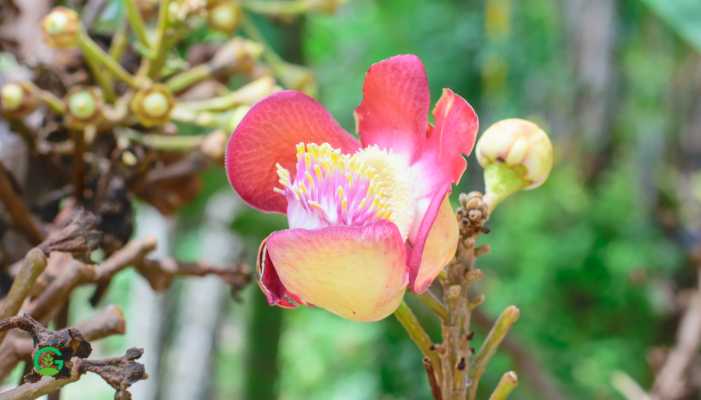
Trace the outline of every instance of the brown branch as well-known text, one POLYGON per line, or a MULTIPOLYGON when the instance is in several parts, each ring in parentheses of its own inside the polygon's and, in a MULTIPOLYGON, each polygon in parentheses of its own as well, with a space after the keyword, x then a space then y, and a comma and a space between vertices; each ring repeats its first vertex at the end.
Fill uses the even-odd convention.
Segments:
MULTIPOLYGON (((22 266, 13 283, 8 294, 0 304, 0 319, 7 319, 17 314, 31 290, 39 275, 43 272, 47 264, 46 254, 37 248, 34 248, 28 252, 23 261, 22 266)), ((4 340, 5 334, 3 331, 0 335, 0 344, 4 340)))
POLYGON ((170 287, 174 278, 178 276, 191 276, 202 277, 210 275, 218 276, 220 278, 231 287, 233 296, 236 298, 241 290, 251 281, 252 277, 250 269, 246 264, 242 263, 226 268, 215 266, 200 262, 180 262, 171 258, 161 260, 145 259, 137 266, 138 272, 147 280, 152 288, 157 291, 163 291, 170 287))
POLYGON ((142 349, 131 348, 121 357, 98 360, 90 360, 74 357, 66 364, 70 367, 64 379, 44 378, 35 382, 23 384, 13 389, 0 393, 0 400, 32 400, 56 391, 68 384, 78 381, 82 375, 88 372, 95 373, 116 390, 115 399, 120 400, 132 399, 128 389, 136 381, 147 379, 148 376, 143 365, 135 361, 144 353, 142 349))
POLYGON ((441 400, 443 399, 440 386, 437 380, 435 371, 431 361, 428 357, 424 357, 423 363, 427 376, 431 390, 432 394, 434 400, 441 400))
POLYGON ((44 240, 45 235, 41 228, 36 222, 21 198, 14 188, 9 174, 5 167, 0 162, 0 200, 5 206, 14 224, 27 238, 33 245, 37 245, 44 240))
POLYGON ((84 259, 97 247, 102 238, 102 234, 96 230, 97 222, 97 218, 91 213, 80 209, 70 211, 68 222, 61 225, 61 228, 52 231, 44 241, 38 246, 46 254, 53 252, 63 252, 72 254, 77 257, 84 259))
POLYGON ((669 400, 681 399, 689 389, 687 373, 694 360, 697 358, 699 349, 701 345, 701 267, 698 276, 698 287, 692 296, 688 306, 682 317, 677 333, 676 343, 669 353, 653 384, 652 399, 669 400))
POLYGON ((149 238, 133 240, 128 243, 122 248, 113 254, 99 265, 96 269, 96 273, 95 282, 104 283, 110 280, 118 272, 131 265, 138 265, 148 254, 156 249, 157 245, 156 239, 152 237, 147 237, 149 238))
POLYGON ((443 288, 443 301, 447 309, 447 317, 441 321, 443 341, 437 348, 441 360, 439 368, 440 383, 442 396, 447 400, 466 400, 470 384, 475 384, 468 381, 468 374, 472 350, 470 346, 471 332, 470 328, 471 316, 471 301, 469 297, 469 289, 472 284, 481 278, 481 273, 475 266, 475 245, 477 237, 485 231, 484 225, 488 218, 488 210, 486 205, 482 200, 481 194, 474 192, 468 195, 461 194, 460 199, 461 207, 458 211, 457 217, 459 222, 460 238, 455 258, 447 267, 441 281, 443 288))
MULTIPOLYGON (((118 334, 123 334, 126 330, 124 317, 122 311, 116 306, 108 306, 102 311, 96 314, 91 318, 76 325, 75 329, 81 332, 87 341, 92 341, 102 339, 106 337, 118 334)), ((0 347, 0 377, 6 377, 19 362, 30 358, 34 348, 33 340, 29 338, 15 334, 10 334, 0 347)))

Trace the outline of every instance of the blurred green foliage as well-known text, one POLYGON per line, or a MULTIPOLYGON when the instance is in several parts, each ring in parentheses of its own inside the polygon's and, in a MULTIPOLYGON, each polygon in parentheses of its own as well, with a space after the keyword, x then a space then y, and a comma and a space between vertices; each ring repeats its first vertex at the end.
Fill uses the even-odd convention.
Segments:
MULTIPOLYGON (((523 314, 513 333, 556 380, 562 391, 571 399, 618 398, 610 384, 612 372, 623 370, 647 387, 651 383, 645 353, 659 341, 667 304, 659 286, 683 266, 683 249, 660 230, 645 192, 647 179, 657 179, 651 166, 643 162, 645 147, 656 143, 653 135, 680 115, 669 115, 660 105, 672 73, 690 49, 647 8, 634 0, 619 4, 619 36, 615 64, 624 81, 619 114, 615 117, 611 134, 615 144, 613 160, 595 181, 588 179, 580 164, 592 155, 573 152, 560 159, 547 185, 535 191, 523 193, 507 201, 489 222, 493 232, 481 240, 492 245, 493 252, 480 261, 487 276, 481 288, 488 295, 484 309, 494 316, 508 304, 518 304, 523 314)), ((356 0, 332 17, 313 16, 306 21, 304 43, 306 55, 320 81, 320 99, 349 131, 353 131, 352 110, 360 102, 363 74, 371 63, 398 53, 418 53, 427 67, 434 102, 443 87, 451 87, 475 105, 485 128, 491 121, 512 116, 530 117, 547 126, 553 115, 572 105, 572 74, 568 61, 565 25, 558 2, 546 0, 511 2, 510 37, 505 41, 491 41, 485 36, 484 3, 475 1, 428 2, 413 0, 380 2, 356 0), (508 67, 504 84, 494 87, 484 80, 495 57, 508 67)), ((430 399, 419 355, 393 319, 375 325, 360 325, 342 321, 321 311, 304 309, 285 313, 286 327, 282 342, 281 399, 430 399)), ((484 386, 493 386, 503 371, 514 366, 503 354, 489 369, 484 386)), ((481 173, 474 159, 461 187, 465 191, 480 189, 481 173)), ((576 147, 578 139, 569 132, 553 132, 558 149, 576 147)), ((687 37, 698 25, 698 19, 688 14, 691 26, 664 17, 687 37)), ((516 399, 541 399, 526 383, 512 397, 516 399)), ((250 230, 262 221, 255 218, 239 227, 250 230)), ((426 323, 436 332, 435 321, 424 315, 426 323)), ((694 12, 701 10, 700 5, 691 5, 694 12)))
MULTIPOLYGON (((450 87, 474 104, 481 119, 482 130, 495 120, 515 116, 532 118, 552 133, 559 159, 547 185, 534 191, 522 193, 503 203, 490 221, 491 233, 480 240, 491 245, 493 252, 479 261, 486 277, 480 289, 488 295, 484 308, 492 317, 509 304, 518 304, 523 315, 512 333, 555 379, 561 390, 571 399, 618 399, 610 383, 613 372, 624 371, 647 387, 652 382, 645 356, 652 346, 670 338, 669 327, 663 325, 670 307, 663 285, 684 270, 684 248, 663 232, 656 220, 653 194, 662 184, 666 161, 655 150, 684 116, 665 102, 673 76, 692 50, 685 41, 701 48, 701 5, 698 1, 628 0, 618 2, 614 67, 621 83, 611 130, 608 163, 593 179, 583 165, 600 154, 589 154, 571 128, 574 86, 562 3, 554 0, 497 1, 509 7, 508 30, 505 39, 486 34, 485 2, 473 0, 400 0, 388 1, 352 0, 334 16, 312 15, 303 20, 303 56, 318 76, 321 100, 349 131, 354 131, 352 112, 360 101, 363 75, 371 63, 399 53, 416 53, 426 64, 434 102, 443 87, 450 87)), ((258 400, 266 400, 278 393, 281 400, 431 399, 419 353, 393 319, 374 324, 353 323, 316 309, 279 310, 261 307, 263 299, 256 287, 249 288, 243 304, 231 307, 222 336, 215 379, 219 399, 246 398, 244 393, 256 393, 249 385, 273 385, 258 400), (252 382, 243 376, 268 377, 270 359, 255 360, 255 355, 280 358, 277 379, 252 382), (269 329, 282 329, 277 352, 277 338, 265 341, 269 329)), ((247 210, 232 222, 232 228, 245 238, 251 262, 261 240, 270 232, 286 227, 284 218, 247 210)), ((207 172, 203 194, 181 215, 183 225, 196 224, 209 195, 227 186, 222 171, 207 172)), ((514 366, 503 352, 489 368, 482 387, 493 387, 501 373, 514 366)), ((481 172, 473 156, 459 191, 481 190, 481 172)), ((285 31, 264 20, 256 20, 273 47, 280 48, 285 40, 285 31)), ((420 305, 412 303, 437 340, 438 324, 420 305)), ((525 382, 513 395, 513 399, 541 399, 525 382)), ((128 276, 114 283, 113 296, 128 297, 128 276)), ((191 255, 197 238, 182 241, 180 254, 191 255)), ((189 44, 213 39, 207 31, 194 32, 189 44)), ((485 332, 478 331, 476 340, 479 344, 485 332)))

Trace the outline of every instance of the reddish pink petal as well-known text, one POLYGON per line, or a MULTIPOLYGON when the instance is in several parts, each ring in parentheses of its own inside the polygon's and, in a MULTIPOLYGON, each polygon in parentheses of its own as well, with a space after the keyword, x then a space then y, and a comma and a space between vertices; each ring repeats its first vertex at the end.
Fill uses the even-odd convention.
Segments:
MULTIPOLYGON (((444 267, 450 262, 455 255, 459 238, 458 226, 456 216, 450 204, 449 197, 450 196, 446 195, 433 222, 430 224, 430 228, 425 241, 416 278, 412 285, 412 290, 419 293, 425 291, 444 267)), ((414 256, 418 257, 418 251, 414 256)), ((425 225, 428 226, 428 220, 425 225)))
POLYGON ((424 141, 428 124, 427 120, 430 103, 429 87, 423 64, 416 55, 400 55, 379 62, 371 66, 366 76, 363 89, 363 100, 355 112, 357 129, 364 147, 373 144, 405 154, 412 160, 421 143, 424 141))
POLYGON ((407 265, 409 269, 410 287, 413 291, 417 286, 417 278, 419 275, 419 270, 422 265, 422 259, 427 239, 441 208, 442 203, 446 200, 450 192, 450 184, 446 184, 434 192, 427 200, 427 205, 417 207, 418 224, 414 226, 409 235, 407 243, 408 249, 407 265))
POLYGON ((270 305, 275 305, 284 308, 294 308, 303 302, 297 296, 287 291, 287 290, 281 282, 273 265, 266 248, 267 242, 267 238, 260 244, 257 262, 257 267, 258 283, 267 300, 270 305))
POLYGON ((452 183, 458 183, 466 168, 466 162, 463 155, 468 156, 473 149, 479 125, 478 118, 474 110, 466 100, 449 89, 444 89, 441 97, 434 108, 433 113, 435 120, 435 126, 430 132, 426 151, 433 152, 433 157, 443 171, 442 175, 452 183))
POLYGON ((401 302, 407 283, 406 259, 405 246, 395 225, 385 221, 365 226, 333 226, 317 230, 293 229, 274 233, 270 236, 266 247, 269 258, 282 286, 287 293, 296 293, 302 302, 320 307, 345 318, 358 321, 376 321, 384 318, 393 312, 401 302))
POLYGON ((301 142, 321 144, 326 143, 347 153, 351 153, 359 148, 358 142, 340 126, 333 118, 318 102, 302 93, 293 91, 281 91, 270 96, 254 105, 241 122, 230 138, 227 147, 225 164, 229 181, 244 201, 259 210, 284 213, 286 209, 286 199, 272 190, 279 182, 275 166, 278 162, 294 176, 296 155, 295 145, 301 142))

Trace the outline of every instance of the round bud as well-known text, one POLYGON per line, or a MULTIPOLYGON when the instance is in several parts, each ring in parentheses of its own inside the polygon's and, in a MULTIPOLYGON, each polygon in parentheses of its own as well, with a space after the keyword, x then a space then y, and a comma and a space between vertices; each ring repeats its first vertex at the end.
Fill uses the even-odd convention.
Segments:
POLYGON ((2 107, 4 111, 14 111, 18 110, 22 106, 24 98, 24 91, 20 85, 13 83, 5 84, 0 91, 0 98, 2 102, 2 107))
POLYGON ((238 26, 241 20, 242 14, 240 6, 231 1, 221 1, 216 3, 208 9, 207 16, 207 20, 209 25, 212 29, 226 33, 232 33, 238 26))
POLYGON ((68 109, 71 114, 77 118, 82 120, 86 120, 93 116, 97 109, 97 107, 94 97, 87 91, 80 91, 69 96, 68 101, 68 109))
POLYGON ((68 48, 75 47, 80 27, 80 20, 78 14, 74 11, 65 7, 56 7, 43 19, 42 24, 43 32, 48 45, 55 48, 68 48))
POLYGON ((96 88, 77 87, 70 91, 67 95, 64 101, 67 112, 65 116, 67 125, 74 129, 81 129, 89 125, 95 125, 99 123, 102 117, 102 96, 100 91, 96 88))
POLYGON ((532 189, 542 185, 549 175, 553 164, 553 147, 546 133, 534 123, 521 119, 507 119, 498 122, 491 126, 483 133, 476 146, 476 153, 478 161, 484 169, 487 200, 491 208, 511 194, 519 190, 532 189))
POLYGON ((17 83, 8 83, 2 86, 0 90, 0 104, 2 112, 8 117, 22 117, 33 111, 37 105, 37 99, 33 95, 28 84, 21 82, 17 83))
POLYGON ((169 104, 168 99, 163 93, 159 92, 154 92, 149 94, 144 98, 143 103, 144 112, 149 116, 154 118, 158 118, 164 116, 169 110, 169 104))
POLYGON ((174 105, 173 97, 171 92, 165 85, 159 84, 154 84, 149 87, 138 91, 131 100, 130 107, 135 116, 140 123, 147 127, 162 125, 168 122, 171 111, 174 105))

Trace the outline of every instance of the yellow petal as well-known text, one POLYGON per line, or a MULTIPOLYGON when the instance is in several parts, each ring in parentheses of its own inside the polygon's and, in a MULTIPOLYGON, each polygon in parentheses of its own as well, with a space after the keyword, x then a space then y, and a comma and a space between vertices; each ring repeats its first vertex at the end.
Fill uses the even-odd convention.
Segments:
POLYGON ((401 302, 408 280, 406 266, 405 246, 395 225, 385 221, 365 226, 333 226, 315 230, 293 229, 274 233, 268 239, 266 248, 273 267, 285 289, 307 304, 312 304, 345 318, 358 321, 376 321, 384 318, 393 312, 401 302))

